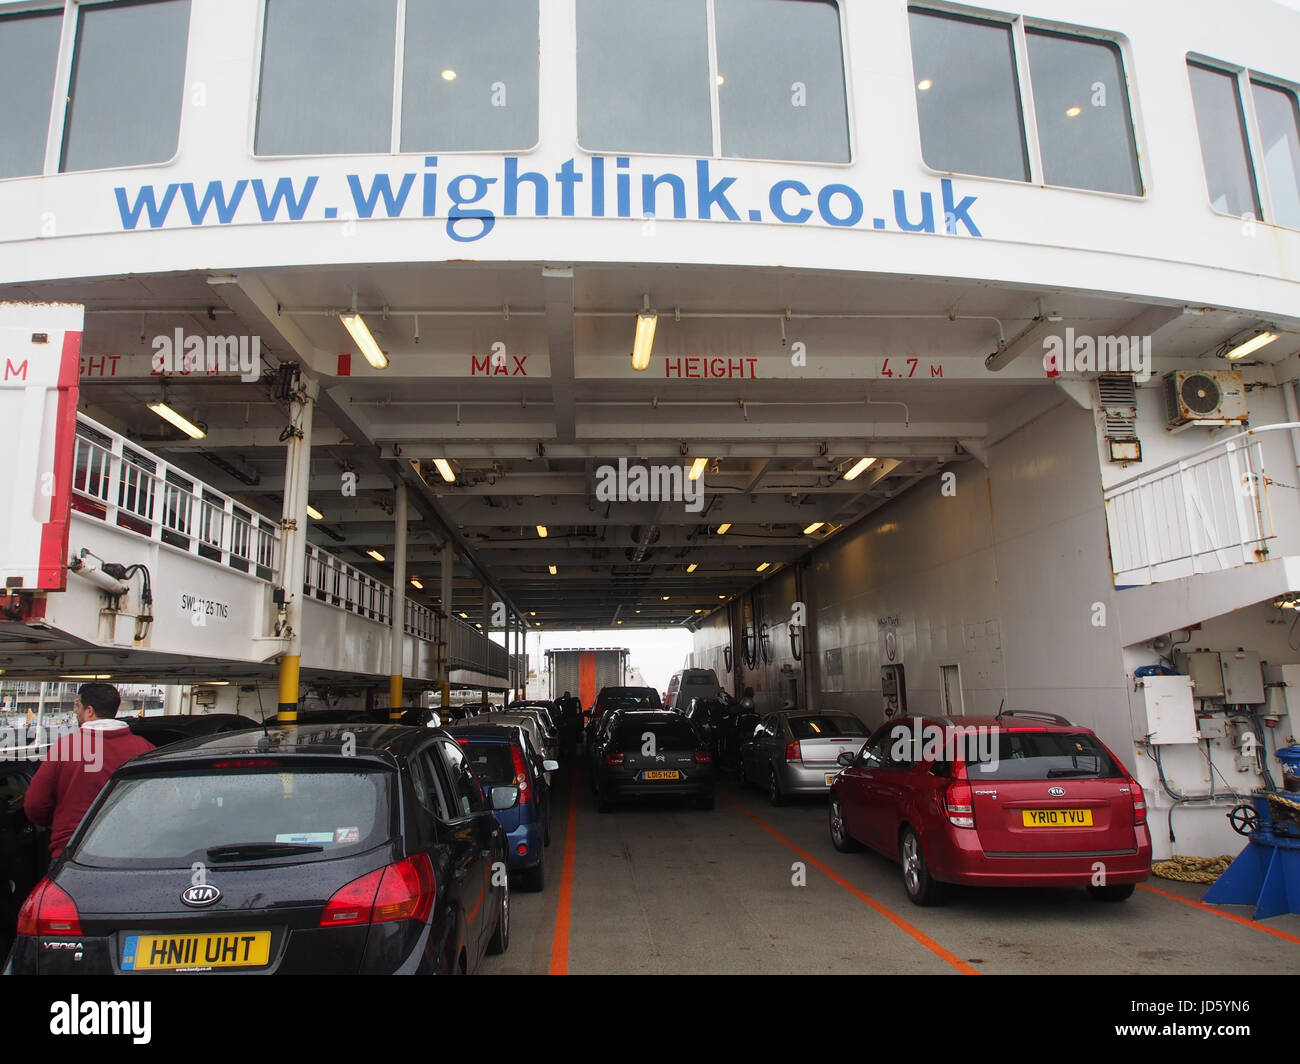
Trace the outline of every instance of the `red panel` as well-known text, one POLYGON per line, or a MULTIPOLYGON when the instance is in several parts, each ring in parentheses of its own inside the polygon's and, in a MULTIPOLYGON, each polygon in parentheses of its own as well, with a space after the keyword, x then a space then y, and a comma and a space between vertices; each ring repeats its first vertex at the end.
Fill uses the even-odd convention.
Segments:
POLYGON ((66 586, 66 566, 69 537, 73 470, 82 332, 65 332, 59 372, 53 476, 54 487, 49 518, 42 531, 37 587, 46 590, 64 590, 66 586))
POLYGON ((581 651, 579 655, 579 689, 578 696, 584 710, 589 709, 594 703, 597 695, 596 686, 596 656, 594 651, 581 651))
POLYGON ((337 357, 337 376, 344 377, 350 376, 351 366, 351 353, 339 353, 337 357))

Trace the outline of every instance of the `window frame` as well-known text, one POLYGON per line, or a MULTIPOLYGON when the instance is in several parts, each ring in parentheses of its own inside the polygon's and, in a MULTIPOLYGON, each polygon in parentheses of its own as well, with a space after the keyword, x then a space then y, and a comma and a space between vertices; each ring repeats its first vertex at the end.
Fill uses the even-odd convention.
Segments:
POLYGON ((163 160, 87 169, 61 170, 73 90, 72 80, 77 52, 80 13, 83 8, 118 6, 143 6, 152 0, 33 0, 33 2, 0 5, 0 16, 11 17, 57 15, 61 18, 59 47, 57 52, 42 168, 39 173, 4 177, 0 181, 15 181, 72 174, 100 173, 166 167, 175 163, 180 154, 189 84, 189 36, 192 31, 192 7, 187 25, 185 71, 182 80, 181 104, 177 130, 177 147, 170 157, 163 160))
MULTIPOLYGON (((1020 187, 1030 186, 1137 201, 1149 199, 1150 183, 1146 165, 1148 154, 1131 72, 1133 65, 1129 39, 1121 33, 1028 16, 972 7, 940 0, 909 0, 904 10, 909 19, 913 12, 970 21, 998 24, 1010 28, 1022 125, 1022 136, 1029 168, 1028 180, 936 169, 926 160, 918 110, 915 106, 916 87, 913 73, 912 89, 916 135, 920 162, 927 172, 942 177, 958 176, 963 178, 994 181, 1020 187), (1045 180, 1035 101, 1033 91, 1027 35, 1030 30, 1113 47, 1119 58, 1139 192, 1129 193, 1050 183, 1045 180)), ((909 23, 907 40, 910 69, 915 72, 909 23)))
MULTIPOLYGON (((709 160, 740 162, 764 162, 846 169, 853 167, 857 163, 856 120, 849 53, 849 38, 844 0, 805 0, 810 3, 826 3, 834 7, 837 15, 840 45, 841 73, 843 78, 848 159, 842 162, 745 156, 722 155, 721 108, 717 82, 718 66, 715 0, 702 0, 706 6, 707 43, 709 66, 711 141, 709 160)), ((698 154, 652 152, 626 148, 615 149, 590 148, 583 144, 575 131, 579 124, 578 118, 582 105, 576 58, 579 45, 577 21, 577 0, 571 6, 570 38, 574 46, 573 87, 575 133, 573 143, 578 150, 590 156, 652 158, 698 159, 698 154)))
POLYGON ((1194 66, 1232 78, 1235 85, 1237 105, 1244 124, 1248 166, 1255 196, 1259 205, 1261 218, 1250 217, 1250 211, 1243 215, 1230 214, 1215 207, 1211 196, 1203 159, 1201 171, 1206 204, 1215 216, 1271 226, 1289 231, 1300 231, 1300 227, 1286 225, 1273 218, 1274 202, 1264 152, 1263 138, 1252 89, 1255 84, 1289 94, 1296 106, 1300 110, 1300 85, 1246 66, 1212 58, 1198 52, 1187 52, 1184 57, 1188 76, 1187 91, 1192 110, 1193 125, 1196 129, 1198 148, 1202 149, 1199 122, 1191 89, 1190 70, 1194 66))
POLYGON ((265 40, 268 0, 258 0, 259 7, 257 20, 250 100, 250 117, 247 126, 246 148, 249 158, 259 160, 274 160, 407 157, 422 158, 432 155, 464 156, 527 155, 540 148, 542 137, 542 91, 541 70, 542 0, 538 0, 536 32, 538 42, 536 76, 538 103, 536 112, 537 134, 533 144, 519 148, 451 149, 436 147, 414 151, 401 149, 407 0, 396 0, 392 105, 388 151, 319 153, 258 154, 256 145, 259 126, 263 71, 265 62, 265 40))

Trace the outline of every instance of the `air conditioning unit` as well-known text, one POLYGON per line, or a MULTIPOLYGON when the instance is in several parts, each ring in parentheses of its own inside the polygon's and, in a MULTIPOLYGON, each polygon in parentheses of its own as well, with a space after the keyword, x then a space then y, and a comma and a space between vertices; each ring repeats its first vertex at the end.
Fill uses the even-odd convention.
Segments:
POLYGON ((1179 370, 1165 376, 1168 423, 1171 427, 1194 425, 1222 425, 1243 423, 1248 417, 1246 391, 1242 375, 1239 371, 1225 370, 1179 370))

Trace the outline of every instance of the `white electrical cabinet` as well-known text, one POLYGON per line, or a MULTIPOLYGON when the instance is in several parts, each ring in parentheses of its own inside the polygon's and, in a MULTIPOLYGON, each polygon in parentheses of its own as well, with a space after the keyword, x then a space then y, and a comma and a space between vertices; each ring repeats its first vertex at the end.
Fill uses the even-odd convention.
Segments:
POLYGON ((1171 676, 1151 676, 1136 678, 1135 683, 1141 696, 1140 704, 1144 712, 1145 720, 1134 720, 1135 740, 1145 740, 1157 745, 1196 743, 1200 741, 1193 699, 1193 683, 1190 677, 1183 675, 1171 676))

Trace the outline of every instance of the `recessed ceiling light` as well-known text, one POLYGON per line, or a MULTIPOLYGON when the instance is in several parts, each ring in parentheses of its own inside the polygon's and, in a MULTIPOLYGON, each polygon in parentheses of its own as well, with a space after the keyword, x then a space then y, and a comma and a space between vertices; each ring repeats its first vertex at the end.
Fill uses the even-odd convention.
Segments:
POLYGON ((444 480, 449 483, 454 483, 456 479, 456 475, 449 463, 445 458, 434 458, 433 462, 437 470, 444 480))
POLYGON ((540 524, 535 527, 539 538, 547 538, 548 534, 548 530, 546 526, 540 524))
POLYGON ((449 82, 455 80, 457 76, 456 70, 448 69, 441 70, 442 79, 449 82))
POLYGON ((731 527, 731 522, 724 522, 717 527, 716 534, 721 535, 725 534, 731 527))
POLYGON ((383 562, 386 560, 384 555, 378 551, 370 548, 366 553, 376 561, 379 562, 383 562))
POLYGON ((926 78, 918 82, 917 87, 919 91, 927 91, 932 87, 933 83, 932 79, 926 78))
POLYGON ((1072 118, 1077 117, 1082 113, 1082 109, 1078 106, 1072 106, 1065 111, 1066 117, 1072 118))
POLYGON ((557 575, 557 567, 554 565, 549 565, 548 568, 550 575, 557 575))
POLYGON ((706 469, 708 464, 708 457, 695 458, 692 464, 689 477, 691 481, 698 480, 706 469))
POLYGON ((854 464, 852 468, 844 475, 843 479, 847 481, 851 481, 855 479, 865 470, 877 461, 875 457, 864 457, 854 464))
POLYGON ((691 573, 695 571, 698 567, 698 563, 692 563, 686 567, 687 573, 691 573))
POLYGON ((424 586, 420 580, 416 577, 411 577, 410 580, 411 584, 418 589, 423 590, 424 586))
POLYGON ((765 562, 756 567, 756 572, 762 572, 769 568, 771 564, 770 562, 765 562))
POLYGON ((318 510, 309 504, 307 504, 306 511, 308 516, 315 520, 323 520, 323 515, 318 510))
POLYGON ((662 601, 668 601, 670 600, 670 596, 668 595, 663 595, 662 597, 662 601))

